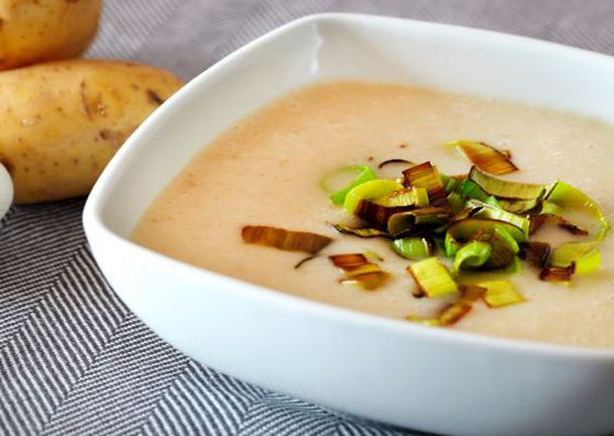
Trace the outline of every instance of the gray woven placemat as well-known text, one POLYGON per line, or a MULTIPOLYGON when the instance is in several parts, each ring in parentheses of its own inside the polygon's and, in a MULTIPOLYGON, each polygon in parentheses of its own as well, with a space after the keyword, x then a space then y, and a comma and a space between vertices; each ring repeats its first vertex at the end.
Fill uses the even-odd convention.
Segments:
MULTIPOLYGON (((313 405, 231 379, 194 362, 167 345, 130 313, 104 282, 88 250, 81 226, 81 199, 53 204, 13 208, 1 226, 0 242, 0 434, 91 435, 137 434, 278 435, 393 435, 404 431, 344 417, 313 405)), ((531 36, 614 54, 614 1, 608 0, 243 0, 106 0, 102 30, 90 56, 131 59, 165 67, 188 79, 249 40, 293 18, 321 11, 346 11, 392 15, 480 27, 531 36)))

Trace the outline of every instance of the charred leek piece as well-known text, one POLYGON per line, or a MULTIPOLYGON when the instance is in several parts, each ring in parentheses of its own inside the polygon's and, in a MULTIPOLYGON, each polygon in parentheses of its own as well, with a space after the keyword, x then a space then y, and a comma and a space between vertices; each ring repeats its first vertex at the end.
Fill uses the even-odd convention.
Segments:
POLYGON ((478 286, 485 288, 486 292, 483 297, 484 302, 491 308, 497 308, 519 303, 526 302, 525 298, 517 291, 512 282, 505 280, 499 281, 491 281, 478 283, 478 286))
POLYGON ((519 244, 520 248, 519 255, 520 258, 535 266, 539 268, 543 268, 548 262, 550 256, 551 248, 550 244, 542 242, 533 241, 529 242, 524 242, 519 244))
POLYGON ((550 260, 550 265, 556 267, 568 267, 575 264, 574 272, 579 275, 591 273, 598 271, 601 267, 601 254, 599 250, 599 241, 593 241, 591 242, 567 243, 560 246, 553 251, 550 260))
POLYGON ((460 290, 462 297, 465 301, 475 301, 483 297, 486 292, 486 288, 473 284, 460 284, 460 290))
POLYGON ((379 198, 374 201, 378 204, 387 207, 407 207, 411 206, 418 207, 425 207, 429 206, 428 192, 423 188, 415 188, 413 189, 405 189, 400 191, 396 191, 379 198))
POLYGON ((329 258, 334 265, 345 271, 345 275, 339 281, 344 284, 356 284, 366 290, 374 290, 381 286, 390 276, 387 272, 383 271, 377 264, 369 262, 366 256, 360 253, 353 253, 349 254, 345 254, 329 256, 329 258))
POLYGON ((442 326, 447 326, 452 325, 456 323, 462 318, 472 309, 472 305, 468 302, 463 300, 461 300, 445 308, 439 316, 438 318, 442 326))
POLYGON ((458 287, 445 266, 441 264, 436 256, 410 265, 407 269, 414 279, 418 286, 418 291, 414 294, 419 297, 426 296, 429 298, 438 298, 457 294, 459 292, 458 287))
POLYGON ((434 203, 445 198, 447 193, 444 184, 437 168, 429 162, 425 162, 423 163, 412 167, 404 171, 403 172, 406 187, 419 188, 424 188, 427 190, 430 202, 434 203))
POLYGON ((582 191, 564 182, 557 181, 550 190, 545 199, 549 202, 553 203, 563 208, 576 208, 588 211, 599 221, 600 228, 596 235, 598 240, 603 240, 607 234, 610 228, 610 224, 605 214, 599 205, 586 194, 582 191))
POLYGON ((378 169, 381 169, 388 165, 395 164, 406 164, 410 166, 416 165, 412 162, 404 159, 395 158, 397 159, 390 159, 382 162, 378 165, 378 169))
POLYGON ((521 200, 535 200, 541 198, 545 192, 545 187, 541 185, 520 183, 503 180, 492 176, 482 171, 478 168, 473 166, 469 174, 469 179, 478 184, 487 194, 496 196, 497 198, 521 200))
POLYGON ((511 161, 509 156, 493 147, 482 142, 466 140, 458 140, 449 144, 454 146, 466 156, 472 163, 483 171, 491 174, 500 175, 506 174, 519 170, 511 161))
POLYGON ((321 185, 325 191, 330 193, 329 197, 332 203, 336 205, 340 205, 344 204, 344 201, 347 194, 352 188, 370 180, 376 179, 376 175, 370 167, 362 165, 352 165, 335 170, 323 178, 321 182, 321 185), (328 186, 333 178, 338 175, 344 173, 356 174, 356 177, 345 187, 335 192, 331 192, 331 190, 328 186))
POLYGON ((403 186, 399 183, 395 181, 387 179, 373 179, 365 182, 351 188, 344 198, 343 206, 346 211, 353 214, 362 200, 371 201, 384 196, 393 192, 402 190, 403 186))
POLYGON ((361 200, 354 212, 356 216, 364 220, 377 228, 386 229, 389 220, 391 216, 409 209, 406 207, 386 207, 368 200, 361 200))
POLYGON ((395 252, 406 259, 414 260, 418 260, 430 257, 432 254, 432 245, 428 239, 419 237, 409 237, 396 239, 392 243, 392 247, 395 252))
POLYGON ((336 230, 341 233, 348 234, 356 236, 363 238, 384 237, 389 237, 389 234, 385 231, 379 229, 373 228, 369 228, 365 227, 361 228, 348 226, 341 224, 334 224, 333 227, 336 230))
POLYGON ((545 224, 555 224, 560 228, 574 235, 581 236, 588 236, 589 232, 582 228, 573 224, 563 217, 559 215, 547 214, 539 214, 531 217, 530 222, 530 234, 534 234, 545 224))
POLYGON ((300 251, 312 254, 316 254, 332 242, 331 238, 313 233, 290 231, 279 228, 264 226, 245 226, 242 230, 242 238, 245 243, 263 245, 287 251, 300 251))
POLYGON ((316 258, 318 256, 314 255, 312 255, 302 259, 294 265, 294 269, 298 269, 306 263, 316 258))
POLYGON ((457 275, 461 269, 471 269, 479 267, 485 264, 489 258, 492 252, 492 248, 490 244, 486 242, 477 241, 473 241, 468 243, 458 250, 454 258, 453 271, 457 275))
POLYGON ((575 273, 575 263, 565 267, 550 266, 543 269, 540 274, 540 280, 546 281, 568 283, 572 278, 575 273))
POLYGON ((404 212, 397 213, 390 216, 387 223, 388 231, 393 237, 398 237, 402 235, 410 235, 427 230, 431 230, 447 223, 450 216, 448 209, 431 207, 404 212))

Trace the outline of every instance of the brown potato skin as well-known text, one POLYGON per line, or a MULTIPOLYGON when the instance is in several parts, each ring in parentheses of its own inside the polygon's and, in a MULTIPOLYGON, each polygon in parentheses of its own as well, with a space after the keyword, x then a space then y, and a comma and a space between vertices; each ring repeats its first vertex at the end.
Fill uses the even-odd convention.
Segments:
POLYGON ((81 196, 88 193, 104 167, 124 141, 160 104, 182 86, 181 80, 169 72, 148 66, 119 62, 88 60, 73 60, 48 63, 0 73, 0 159, 13 178, 16 204, 45 202, 81 196))
POLYGON ((10 69, 21 66, 47 61, 74 58, 86 50, 96 34, 98 27, 102 0, 0 0, 0 70, 10 69))

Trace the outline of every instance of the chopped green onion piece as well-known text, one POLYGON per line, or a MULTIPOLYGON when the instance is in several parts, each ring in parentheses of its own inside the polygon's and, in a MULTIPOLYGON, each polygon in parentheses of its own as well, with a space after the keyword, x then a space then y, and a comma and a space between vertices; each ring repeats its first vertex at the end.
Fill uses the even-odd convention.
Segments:
POLYGON ((370 180, 376 179, 376 175, 370 167, 363 165, 351 165, 335 170, 324 177, 320 183, 323 189, 330 194, 329 197, 332 203, 336 205, 342 205, 348 192, 354 187, 370 180), (335 192, 331 192, 331 190, 328 186, 332 178, 343 173, 358 173, 358 175, 345 187, 335 192))
POLYGON ((453 267, 453 273, 458 274, 461 269, 469 269, 479 267, 485 264, 492 252, 492 248, 490 244, 486 242, 477 241, 473 241, 466 244, 461 248, 458 251, 455 256, 453 267))
POLYGON ((417 260, 426 258, 432 255, 432 245, 427 238, 413 237, 407 237, 393 240, 392 245, 393 250, 402 257, 412 260, 417 260))
POLYGON ((450 217, 448 209, 432 207, 416 209, 410 211, 402 212, 393 214, 388 220, 388 232, 395 237, 402 235, 407 235, 433 229, 447 223, 450 217))
POLYGON ((476 183, 488 194, 507 199, 534 200, 544 196, 545 188, 541 185, 513 182, 497 178, 485 173, 478 168, 473 166, 469 174, 469 179, 476 183))
POLYGON ((575 274, 585 274, 592 273, 600 269, 601 265, 601 253, 598 248, 600 244, 597 240, 591 242, 585 242, 569 243, 563 244, 553 251, 550 258, 550 265, 557 267, 568 267, 572 264, 575 264, 575 274))
POLYGON ((361 200, 374 200, 392 192, 402 190, 403 186, 395 181, 387 179, 373 179, 357 185, 350 189, 344 197, 343 208, 350 213, 354 213, 361 200))
POLYGON ((414 295, 419 296, 426 296, 430 298, 438 298, 456 294, 459 292, 458 287, 452 278, 445 266, 441 264, 435 256, 410 265, 407 269, 418 285, 418 292, 414 295))
POLYGON ((575 208, 587 210, 594 215, 599 222, 600 229, 597 235, 598 240, 603 240, 610 228, 610 224, 605 214, 599 205, 586 194, 582 191, 564 182, 557 181, 546 196, 546 200, 564 208, 575 208))
POLYGON ((526 218, 507 211, 476 200, 471 200, 467 203, 467 207, 480 208, 472 217, 477 218, 482 218, 506 222, 518 228, 528 237, 530 226, 530 221, 526 218))
POLYGON ((363 228, 351 227, 346 225, 340 224, 334 224, 333 227, 336 230, 341 233, 348 234, 364 238, 381 237, 389 237, 388 232, 379 229, 373 228, 363 228))
POLYGON ((483 299, 488 306, 492 308, 497 308, 509 305, 525 302, 525 298, 518 292, 510 281, 504 280, 499 281, 491 281, 478 283, 478 286, 485 288, 486 292, 483 299))
POLYGON ((457 150, 461 151, 472 163, 482 170, 489 173, 497 175, 501 175, 513 172, 519 169, 511 162, 509 157, 505 154, 491 146, 482 142, 467 140, 459 140, 447 144, 455 146, 457 150))

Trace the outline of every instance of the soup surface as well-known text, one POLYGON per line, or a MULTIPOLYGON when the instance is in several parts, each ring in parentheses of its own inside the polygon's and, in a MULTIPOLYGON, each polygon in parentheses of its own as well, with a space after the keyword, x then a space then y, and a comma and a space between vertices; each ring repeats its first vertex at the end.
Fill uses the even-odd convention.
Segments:
MULTIPOLYGON (((360 82, 335 82, 301 89, 270 104, 228 129, 193 159, 160 194, 144 215, 133 234, 133 240, 158 252, 204 268, 298 296, 387 317, 430 316, 441 307, 442 301, 413 298, 414 282, 405 269, 410 262, 394 254, 385 241, 338 234, 329 224, 342 221, 344 210, 331 204, 318 183, 325 173, 350 164, 367 164, 373 167, 386 159, 401 158, 417 162, 431 161, 447 174, 467 173, 471 163, 441 144, 460 138, 477 139, 512 152, 514 163, 522 170, 503 177, 507 179, 544 184, 560 179, 585 191, 603 207, 610 220, 614 212, 614 126, 591 119, 523 105, 406 86, 360 82), (306 255, 243 243, 240 230, 246 225, 264 225, 328 235, 335 240, 319 256, 295 270, 294 265, 306 255), (373 250, 385 258, 380 267, 394 275, 385 286, 371 292, 338 282, 342 273, 330 263, 326 255, 359 252, 373 250)), ((509 277, 528 302, 493 310, 477 302, 471 312, 450 328, 490 335, 583 346, 614 347, 614 236, 607 237, 602 247, 603 269, 591 275, 575 277, 569 286, 540 281, 536 270, 525 264, 523 271, 509 277)), ((558 232, 544 233, 543 239, 562 238, 558 232)))

